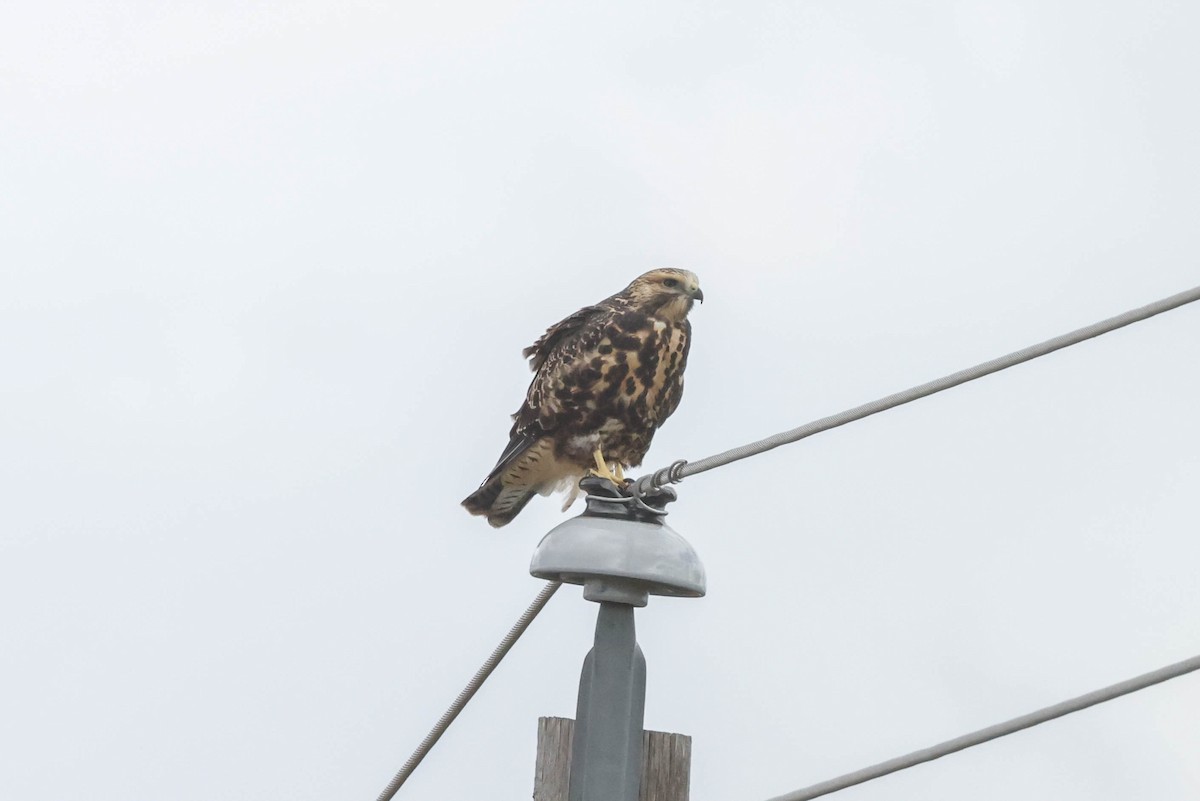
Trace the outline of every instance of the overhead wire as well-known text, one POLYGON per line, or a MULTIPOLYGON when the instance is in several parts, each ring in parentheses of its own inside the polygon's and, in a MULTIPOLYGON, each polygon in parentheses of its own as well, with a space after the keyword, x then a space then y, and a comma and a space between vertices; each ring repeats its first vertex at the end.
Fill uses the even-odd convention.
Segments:
POLYGON ((508 652, 537 616, 561 585, 561 581, 548 581, 463 689, 378 797, 377 801, 390 801, 416 768, 487 679, 508 652))
POLYGON ((1200 286, 1163 299, 962 370, 943 377, 812 422, 790 430, 695 461, 678 460, 670 465, 640 477, 632 486, 635 494, 642 494, 669 483, 677 483, 688 477, 723 466, 855 421, 1006 369, 1196 301, 1200 299, 1200 286))
POLYGON ((967 749, 1137 691, 1200 669, 1200 655, 1079 696, 977 731, 804 788, 769 799, 769 801, 805 801, 829 794, 967 749))

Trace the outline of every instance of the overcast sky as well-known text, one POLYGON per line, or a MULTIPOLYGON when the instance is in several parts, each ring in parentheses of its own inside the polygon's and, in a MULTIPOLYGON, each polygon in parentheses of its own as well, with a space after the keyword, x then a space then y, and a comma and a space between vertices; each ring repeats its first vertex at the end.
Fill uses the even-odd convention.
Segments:
MULTIPOLYGON (((646 469, 704 456, 824 416, 1200 284, 1200 5, 1184 2, 391 3, 48 1, 0 9, 0 710, 0 798, 28 800, 373 799, 541 586, 526 570, 536 542, 566 515, 541 498, 501 532, 457 506, 494 464, 530 376, 518 353, 553 322, 658 265, 695 270, 703 287, 683 404, 656 439, 646 469)), ((710 582, 706 599, 656 599, 636 616, 650 674, 645 725, 694 737, 693 801, 761 800, 1199 654, 1200 308, 1187 307, 1067 351, 681 484, 669 521, 703 556, 710 582)), ((837 796, 848 801, 1190 801, 1200 796, 1200 677, 1191 676, 837 796)), ((597 608, 565 587, 398 796, 406 801, 527 798, 532 790, 537 716, 570 715, 597 608)))

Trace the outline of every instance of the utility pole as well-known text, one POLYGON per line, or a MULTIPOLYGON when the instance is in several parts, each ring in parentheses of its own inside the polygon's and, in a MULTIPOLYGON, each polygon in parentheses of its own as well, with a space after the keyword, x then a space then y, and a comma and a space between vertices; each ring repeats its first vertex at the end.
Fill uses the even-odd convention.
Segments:
MULTIPOLYGON (((634 608, 646 606, 651 595, 701 597, 706 591, 705 571, 694 548, 665 523, 665 505, 677 497, 670 486, 643 497, 630 497, 607 479, 588 477, 580 484, 588 494, 586 512, 554 528, 537 546, 529 571, 536 577, 582 585, 584 598, 599 604, 594 644, 583 663, 569 763, 569 779, 539 776, 539 781, 570 785, 566 800, 535 791, 537 801, 639 801, 643 787, 643 721, 647 665, 636 640, 634 608)), ((682 796, 657 795, 659 801, 686 801, 687 782, 684 776, 682 796)), ((649 760, 654 764, 670 765, 677 774, 679 761, 649 760)), ((545 760, 566 768, 566 760, 545 760)), ((647 779, 648 783, 663 784, 656 779, 647 779)), ((686 753, 690 761, 690 737, 686 753)))

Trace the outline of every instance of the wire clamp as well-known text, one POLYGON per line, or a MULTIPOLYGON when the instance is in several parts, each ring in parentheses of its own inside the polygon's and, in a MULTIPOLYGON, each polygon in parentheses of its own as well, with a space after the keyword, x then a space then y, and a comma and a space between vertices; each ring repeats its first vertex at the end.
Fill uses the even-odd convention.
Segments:
POLYGON ((678 496, 673 487, 654 487, 643 491, 636 482, 628 478, 621 486, 603 477, 588 475, 581 480, 579 486, 587 493, 586 498, 587 507, 585 515, 626 519, 644 522, 660 523, 667 514, 665 505, 676 500, 678 496))
POLYGON ((657 487, 662 487, 668 483, 675 484, 681 483, 683 479, 681 472, 688 463, 687 459, 679 459, 667 467, 656 471, 652 474, 651 481, 652 486, 657 487))

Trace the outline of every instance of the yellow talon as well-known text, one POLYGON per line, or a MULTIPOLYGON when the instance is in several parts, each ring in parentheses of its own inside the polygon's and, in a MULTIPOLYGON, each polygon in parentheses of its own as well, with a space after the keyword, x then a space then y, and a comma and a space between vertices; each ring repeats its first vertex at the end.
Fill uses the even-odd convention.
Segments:
POLYGON ((604 478, 617 484, 623 483, 623 478, 620 474, 620 465, 617 466, 618 473, 614 474, 608 464, 604 459, 601 449, 597 448, 594 452, 593 456, 597 467, 592 471, 594 475, 604 478))

